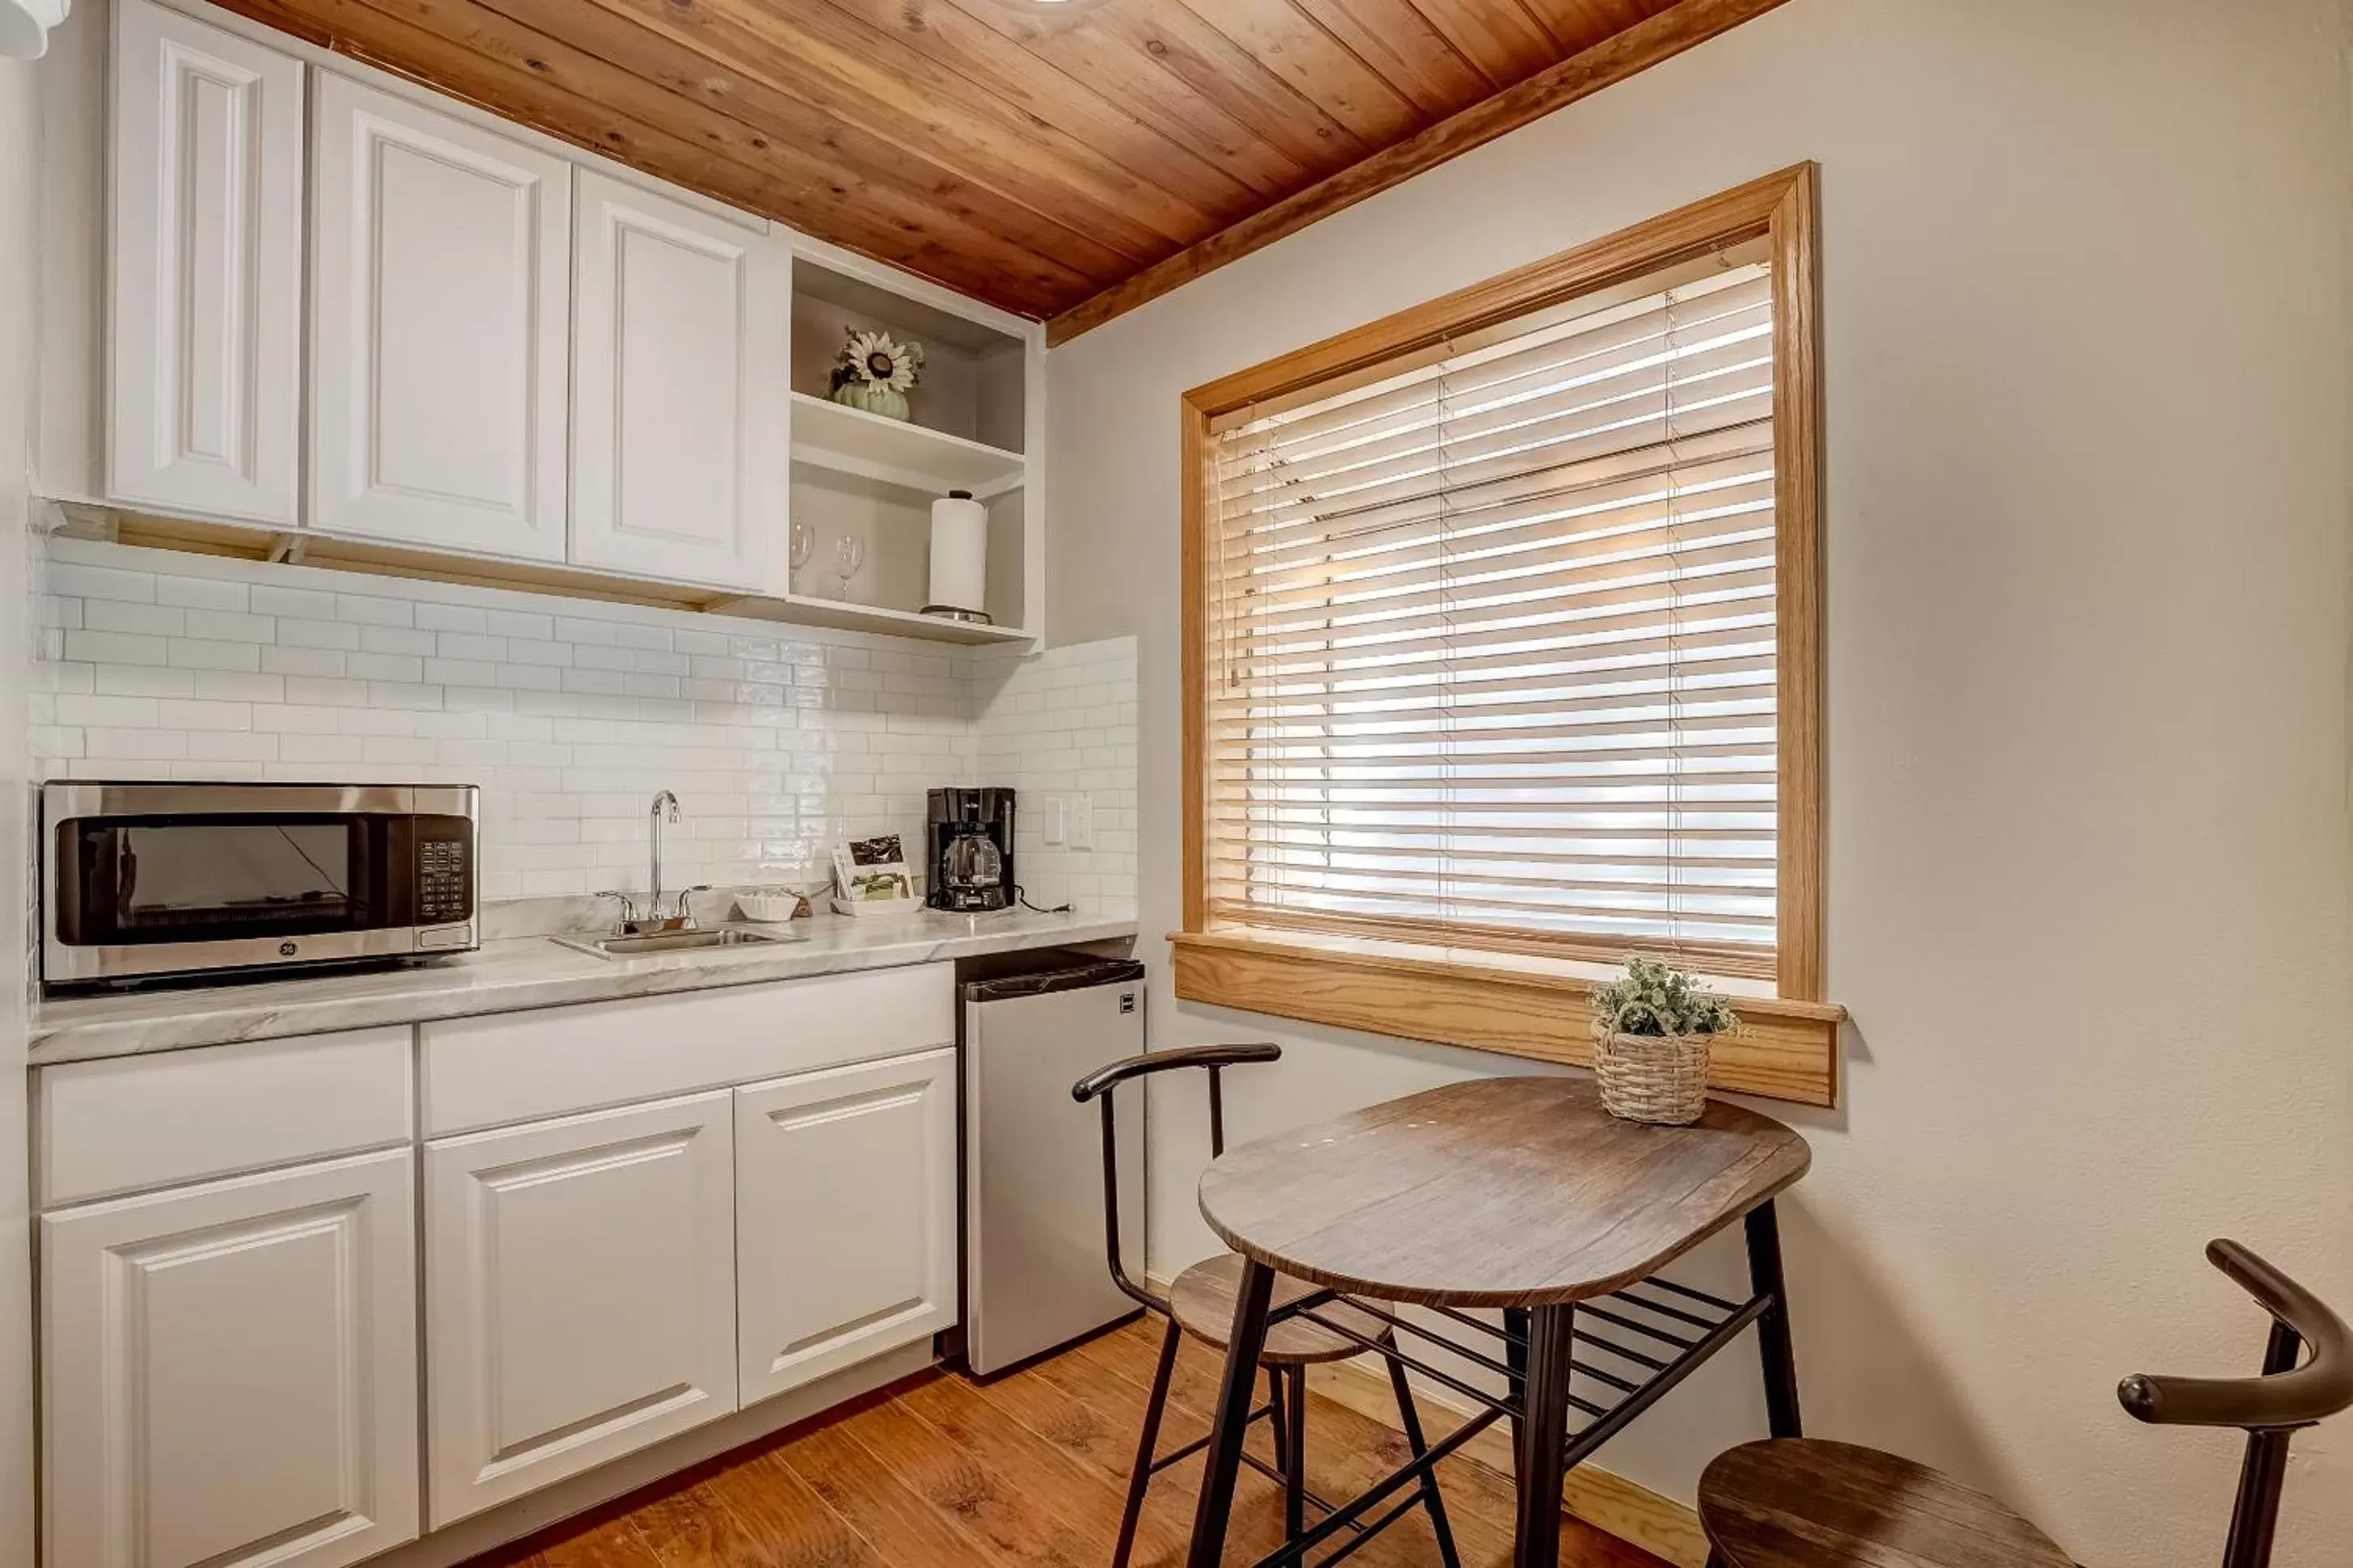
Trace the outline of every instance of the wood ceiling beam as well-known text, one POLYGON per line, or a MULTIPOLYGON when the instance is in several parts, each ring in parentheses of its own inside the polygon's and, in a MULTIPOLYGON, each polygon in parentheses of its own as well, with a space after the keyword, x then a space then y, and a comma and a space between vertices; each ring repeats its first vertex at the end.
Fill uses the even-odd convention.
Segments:
POLYGON ((1215 269, 1669 58, 1781 5, 1784 0, 1680 0, 1648 19, 1325 179, 1139 273, 1048 321, 1049 344, 1065 342, 1215 269))

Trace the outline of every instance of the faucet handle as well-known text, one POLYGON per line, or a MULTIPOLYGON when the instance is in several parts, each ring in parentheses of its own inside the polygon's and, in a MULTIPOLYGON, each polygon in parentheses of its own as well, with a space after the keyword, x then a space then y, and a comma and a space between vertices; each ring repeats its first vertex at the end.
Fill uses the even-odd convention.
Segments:
POLYGON ((616 890, 603 890, 591 895, 594 900, 613 900, 617 901, 622 909, 617 924, 623 925, 634 922, 638 918, 636 907, 632 899, 625 893, 616 890))
POLYGON ((700 884, 681 890, 677 897, 677 908, 678 917, 691 923, 693 917, 688 901, 691 894, 712 891, 711 884, 700 884))

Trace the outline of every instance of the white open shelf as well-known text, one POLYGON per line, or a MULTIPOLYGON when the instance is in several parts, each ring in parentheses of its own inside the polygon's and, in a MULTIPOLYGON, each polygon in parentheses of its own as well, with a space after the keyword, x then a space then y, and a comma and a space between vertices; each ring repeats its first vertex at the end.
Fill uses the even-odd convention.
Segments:
POLYGON ((985 500, 1022 486, 1027 467, 1024 456, 958 436, 865 412, 797 391, 792 395, 792 459, 834 471, 940 495, 959 488, 985 500))
POLYGON ((959 621, 892 607, 855 603, 797 593, 741 599, 726 605, 727 613, 803 625, 922 637, 944 642, 976 645, 1029 641, 1030 634, 1020 628, 959 621))

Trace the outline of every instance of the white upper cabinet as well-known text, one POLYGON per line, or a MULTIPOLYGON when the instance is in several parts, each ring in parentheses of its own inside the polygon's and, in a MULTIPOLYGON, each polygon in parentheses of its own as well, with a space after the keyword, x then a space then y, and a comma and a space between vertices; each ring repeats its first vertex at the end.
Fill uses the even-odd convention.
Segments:
POLYGON ((320 530, 488 555, 556 562, 565 556, 572 167, 563 159, 427 107, 322 71, 316 78, 312 180, 311 523, 320 530))
POLYGON ((425 1179, 430 1516, 435 1528, 674 1435, 736 1409, 731 1091, 706 1094, 427 1143, 425 1179))
POLYGON ((737 1230, 742 1398, 748 1405, 933 1334, 956 1321, 958 1247, 955 1050, 948 1047, 875 1064, 837 1068, 743 1089, 736 1093, 737 1230))
POLYGON ((790 276, 781 244, 699 209, 584 169, 576 175, 572 558, 576 564, 635 575, 755 591, 772 587, 770 560, 782 563, 788 457, 790 276))
POLYGON ((110 280, 111 342, 107 487, 110 500, 290 526, 297 522, 303 68, 290 57, 141 0, 121 0, 116 11, 111 99, 113 163, 110 280))
POLYGON ((406 1149, 62 1210, 41 1219, 44 1563, 58 1568, 342 1568, 418 1534, 417 1352, 413 1156, 406 1149))

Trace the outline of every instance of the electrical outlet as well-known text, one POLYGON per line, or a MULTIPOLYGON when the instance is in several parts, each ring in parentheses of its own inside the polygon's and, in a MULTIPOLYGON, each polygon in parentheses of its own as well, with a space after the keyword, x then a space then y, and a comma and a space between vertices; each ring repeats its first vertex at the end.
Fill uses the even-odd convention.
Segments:
POLYGON ((1067 803, 1064 796, 1050 796, 1046 803, 1041 837, 1043 843, 1049 846, 1059 846, 1063 844, 1067 836, 1067 803))
POLYGON ((1092 849, 1094 845, 1091 796, 1083 793, 1070 798, 1070 808, 1067 826, 1069 846, 1076 849, 1092 849))

